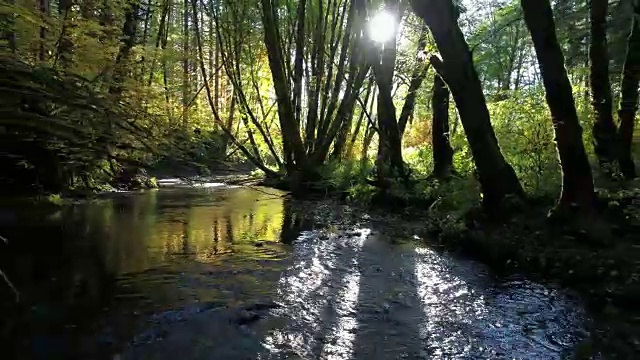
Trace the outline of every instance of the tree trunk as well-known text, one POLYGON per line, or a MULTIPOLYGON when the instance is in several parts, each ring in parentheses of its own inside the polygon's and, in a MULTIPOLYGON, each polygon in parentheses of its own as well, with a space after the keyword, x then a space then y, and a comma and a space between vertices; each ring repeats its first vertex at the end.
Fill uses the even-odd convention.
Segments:
MULTIPOLYGON (((0 34, 0 39, 6 41, 9 52, 16 53, 16 38, 15 25, 16 27, 15 19, 18 15, 11 13, 4 13, 0 15, 0 23, 5 23, 0 34)), ((6 4, 15 5, 15 0, 6 0, 6 4)), ((0 46, 0 50, 4 50, 4 46, 0 46)))
POLYGON ((435 74, 432 95, 432 146, 434 167, 432 176, 437 179, 445 179, 451 176, 453 172, 453 150, 450 143, 449 122, 449 99, 450 95, 449 90, 441 77, 435 74))
POLYGON ((296 35, 296 46, 294 62, 293 89, 293 100, 295 115, 295 122, 297 127, 299 127, 302 108, 302 91, 303 69, 304 45, 305 38, 306 8, 306 0, 300 0, 298 3, 298 9, 296 35))
POLYGON ((582 212, 592 213, 595 205, 595 194, 591 170, 582 139, 582 129, 580 125, 573 96, 572 89, 564 63, 564 57, 556 36, 552 10, 549 0, 521 0, 525 22, 530 32, 533 42, 546 93, 546 100, 550 109, 562 174, 562 191, 556 210, 562 213, 577 205, 582 212))
POLYGON ((383 86, 379 87, 377 113, 379 133, 379 144, 376 162, 379 180, 387 179, 397 177, 404 177, 405 173, 401 144, 400 134, 395 117, 396 109, 393 103, 393 100, 390 94, 390 87, 383 86))
MULTIPOLYGON (((404 134, 408 122, 413 113, 417 96, 417 93, 428 72, 428 66, 421 63, 415 67, 412 73, 408 91, 401 112, 398 122, 399 129, 401 136, 404 134)), ((418 44, 418 53, 423 51, 427 44, 427 38, 428 30, 425 26, 421 32, 418 44)))
POLYGON ((183 50, 182 55, 182 117, 183 125, 188 123, 189 113, 188 109, 190 100, 190 66, 189 57, 190 53, 189 34, 189 0, 184 0, 183 9, 183 15, 182 50, 183 50))
POLYGON ((72 64, 72 57, 73 43, 69 34, 70 21, 69 20, 69 11, 71 10, 72 2, 71 0, 59 0, 58 5, 58 13, 61 20, 61 31, 56 52, 56 60, 60 62, 61 67, 64 69, 69 69, 72 64))
POLYGON ((483 203, 489 211, 497 209, 507 195, 523 196, 524 192, 518 179, 513 169, 506 161, 502 154, 490 121, 490 117, 478 75, 474 67, 470 50, 461 30, 457 23, 458 13, 451 0, 435 0, 427 2, 419 0, 411 0, 412 6, 415 13, 422 18, 431 31, 443 61, 436 58, 432 59, 432 64, 448 85, 459 112, 476 166, 478 177, 483 195, 483 203))
MULTIPOLYGON (((145 13, 145 17, 143 27, 143 32, 141 42, 142 45, 146 47, 148 40, 148 36, 152 20, 153 20, 153 12, 156 5, 152 4, 152 0, 146 0, 148 1, 146 5, 145 13)), ((142 68, 140 74, 140 80, 143 84, 146 70, 145 67, 147 62, 144 53, 143 54, 140 61, 142 65, 142 68)))
POLYGON ((634 162, 631 153, 635 119, 638 103, 638 87, 640 79, 640 25, 639 21, 640 13, 640 5, 637 0, 634 1, 632 22, 631 29, 628 39, 627 52, 623 68, 621 90, 621 99, 618 112, 620 123, 619 133, 620 143, 619 163, 621 172, 627 179, 631 179, 637 176, 634 162))
MULTIPOLYGON (((215 43, 214 67, 216 70, 216 72, 210 72, 214 76, 214 100, 215 106, 219 108, 220 102, 220 77, 217 71, 220 67, 220 47, 222 46, 217 40, 215 43)), ((219 13, 220 1, 216 1, 215 4, 216 10, 215 8, 216 13, 219 13)), ((210 20, 210 31, 213 31, 213 22, 214 21, 210 20)), ((211 38, 214 38, 213 34, 210 34, 211 38)), ((216 22, 216 30, 218 26, 216 22)), ((213 16, 210 17, 213 18, 213 16)))
MULTIPOLYGON (((389 41, 383 44, 379 55, 375 56, 372 66, 374 71, 374 76, 378 89, 377 108, 379 136, 378 152, 376 162, 377 177, 379 185, 383 185, 390 179, 399 177, 405 179, 405 169, 402 154, 401 135, 396 116, 396 109, 393 102, 392 90, 397 51, 396 36, 394 34, 389 41)), ((397 1, 392 0, 386 2, 386 10, 399 17, 399 5, 397 1)))
MULTIPOLYGON (((47 58, 47 46, 46 42, 47 28, 44 26, 40 26, 40 35, 39 52, 38 56, 40 61, 45 61, 47 58)), ((48 18, 50 14, 50 7, 49 0, 39 0, 39 7, 43 18, 43 22, 46 22, 46 18, 48 18)))
POLYGON ((615 161, 616 129, 612 112, 613 108, 610 82, 609 77, 609 61, 606 28, 606 19, 608 12, 608 0, 592 0, 590 9, 591 39, 589 53, 591 66, 590 79, 592 95, 592 103, 595 115, 593 130, 595 152, 599 162, 605 172, 610 172, 611 164, 615 161))
POLYGON ((366 108, 369 100, 375 97, 375 94, 374 94, 372 98, 372 92, 375 93, 375 90, 373 88, 373 83, 369 82, 366 93, 364 101, 360 101, 360 105, 361 109, 356 125, 348 145, 346 152, 346 154, 351 155, 353 152, 353 148, 359 136, 360 131, 362 127, 362 123, 366 115, 370 120, 370 113, 368 113, 366 108))
POLYGON ((123 89, 123 83, 131 74, 130 64, 131 52, 136 42, 138 23, 138 13, 140 5, 139 1, 135 0, 128 2, 127 8, 125 12, 125 19, 122 29, 122 38, 118 53, 115 62, 114 69, 113 83, 108 92, 112 94, 120 95, 123 89))
POLYGON ((354 105, 345 116, 340 127, 338 134, 335 139, 333 146, 334 146, 330 159, 335 160, 340 160, 344 154, 347 143, 347 139, 352 126, 353 119, 355 107, 354 105))
POLYGON ((163 79, 163 83, 165 98, 165 103, 167 107, 170 118, 171 118, 173 113, 169 105, 168 67, 166 57, 164 54, 168 44, 168 35, 171 24, 172 15, 172 0, 166 0, 167 12, 167 20, 164 25, 165 25, 161 42, 161 47, 163 54, 162 59, 163 79))
POLYGON ((368 159, 368 154, 371 143, 376 132, 373 128, 373 127, 372 123, 369 123, 366 129, 363 141, 363 145, 361 151, 361 163, 364 164, 368 159))
POLYGON ((157 35, 155 43, 154 55, 152 61, 149 73, 148 86, 151 86, 153 81, 153 77, 155 70, 155 64, 157 60, 157 54, 158 50, 163 42, 164 36, 169 10, 169 0, 164 0, 162 4, 161 13, 159 22, 157 35))
POLYGON ((313 47, 311 51, 311 75, 310 90, 308 95, 307 118, 305 126, 305 137, 304 141, 305 149, 309 155, 315 150, 313 149, 318 119, 318 111, 320 95, 324 76, 324 54, 326 38, 326 30, 332 2, 332 0, 328 0, 326 11, 323 11, 323 1, 318 1, 318 15, 314 37, 313 47))
MULTIPOLYGON (((275 13, 270 0, 261 0, 262 8, 262 17, 264 29, 264 40, 266 48, 275 91, 278 109, 278 114, 282 135, 283 151, 285 155, 285 166, 288 172, 290 173, 302 170, 303 173, 312 172, 309 166, 309 162, 300 136, 300 132, 295 120, 295 115, 293 102, 291 96, 289 82, 285 65, 285 59, 290 55, 284 52, 278 31, 278 25, 275 17, 275 13)), ((309 173, 310 177, 316 174, 309 173)), ((304 19, 298 19, 298 21, 304 21, 304 19)))
MULTIPOLYGON (((227 128, 225 129, 232 129, 235 114, 236 104, 236 96, 235 91, 234 89, 232 96, 229 108, 229 111, 225 127, 227 128)), ((223 149, 222 153, 226 155, 229 145, 229 136, 224 136, 222 140, 222 149, 223 149)), ((214 99, 214 107, 215 105, 215 97, 214 99)))

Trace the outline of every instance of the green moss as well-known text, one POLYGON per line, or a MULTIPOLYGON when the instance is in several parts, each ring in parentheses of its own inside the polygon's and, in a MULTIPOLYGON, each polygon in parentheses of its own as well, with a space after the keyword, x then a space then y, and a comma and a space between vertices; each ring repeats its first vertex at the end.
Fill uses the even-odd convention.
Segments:
POLYGON ((59 194, 51 194, 47 196, 46 195, 45 201, 53 205, 59 206, 63 205, 63 200, 61 195, 59 194))

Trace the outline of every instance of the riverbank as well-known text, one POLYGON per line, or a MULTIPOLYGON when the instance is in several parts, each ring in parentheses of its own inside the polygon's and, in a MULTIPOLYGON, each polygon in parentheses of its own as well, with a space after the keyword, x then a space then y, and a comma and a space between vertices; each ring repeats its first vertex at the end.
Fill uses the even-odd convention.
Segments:
POLYGON ((445 251, 456 252, 485 263, 497 272, 506 274, 519 273, 538 280, 556 283, 579 292, 595 318, 590 338, 581 343, 576 350, 576 358, 589 358, 594 353, 600 353, 606 358, 634 358, 640 351, 640 312, 636 306, 640 301, 640 244, 637 239, 640 232, 640 190, 628 190, 615 193, 601 193, 599 205, 601 220, 606 227, 605 236, 571 226, 549 222, 547 215, 548 209, 553 206, 554 200, 550 198, 533 199, 501 219, 497 220, 486 217, 479 208, 473 208, 453 218, 450 213, 425 210, 427 208, 411 207, 399 211, 395 206, 393 215, 388 215, 390 207, 383 207, 378 203, 370 207, 370 211, 378 215, 379 221, 398 227, 399 235, 405 237, 417 235, 430 245, 445 251))
MULTIPOLYGON (((589 306, 595 321, 590 338, 578 347, 578 354, 590 354, 600 351, 607 358, 632 358, 640 352, 639 339, 640 312, 634 307, 640 298, 640 263, 640 248, 636 243, 636 234, 640 234, 640 192, 631 190, 601 194, 599 205, 603 221, 610 227, 610 232, 605 239, 576 228, 549 223, 545 214, 554 202, 552 198, 540 198, 529 201, 498 221, 488 218, 476 207, 464 209, 454 214, 438 207, 439 200, 421 198, 387 201, 373 195, 368 203, 348 201, 345 192, 334 190, 311 194, 313 198, 323 197, 336 207, 348 203, 360 214, 369 213, 373 220, 398 233, 390 239, 407 240, 419 238, 432 248, 459 253, 487 264, 496 272, 523 274, 534 279, 553 282, 577 291, 589 306)), ((253 186, 258 180, 239 173, 234 175, 226 174, 211 178, 191 179, 195 185, 221 182, 253 186)), ((318 203, 311 200, 307 215, 317 215, 318 203)))
POLYGON ((473 219, 472 225, 458 233, 437 234, 442 230, 435 226, 428 230, 431 235, 441 246, 459 251, 478 259, 500 271, 524 273, 556 282, 579 292, 597 318, 598 325, 591 339, 594 344, 584 343, 585 348, 591 346, 621 358, 632 358, 640 352, 640 314, 637 305, 640 300, 640 248, 637 244, 638 224, 630 224, 616 216, 607 216, 606 221, 612 225, 610 238, 594 238, 590 233, 580 230, 549 225, 546 218, 546 207, 531 207, 512 217, 507 223, 495 224, 485 220, 473 219))
MULTIPOLYGON (((594 316, 594 324, 590 338, 582 343, 576 351, 579 358, 589 358, 586 354, 601 353, 606 358, 634 358, 640 351, 640 312, 636 305, 640 301, 640 186, 634 182, 608 184, 608 189, 599 189, 597 224, 581 224, 586 226, 549 221, 547 214, 556 201, 551 195, 533 198, 517 204, 498 219, 486 216, 477 204, 479 198, 470 182, 458 179, 451 184, 436 185, 431 192, 422 192, 417 188, 414 193, 398 192, 383 194, 370 187, 353 192, 332 185, 323 190, 323 183, 305 187, 312 193, 296 192, 307 198, 327 197, 358 206, 375 216, 389 228, 397 227, 399 238, 419 237, 433 247, 461 254, 488 264, 494 271, 507 274, 518 273, 543 281, 556 283, 576 291, 582 296, 594 316)), ((275 183, 276 187, 282 188, 282 183, 275 183)), ((263 184, 273 187, 272 181, 263 184)))

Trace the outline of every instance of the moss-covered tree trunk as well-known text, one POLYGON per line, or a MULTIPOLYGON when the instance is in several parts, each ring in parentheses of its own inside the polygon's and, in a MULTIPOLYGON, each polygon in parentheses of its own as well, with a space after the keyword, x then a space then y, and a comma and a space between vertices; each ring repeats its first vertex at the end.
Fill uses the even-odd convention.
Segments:
POLYGON ((490 121, 490 117, 480 80, 474 66, 469 47, 457 22, 458 12, 451 0, 434 0, 430 1, 412 0, 411 4, 414 12, 422 18, 431 31, 443 61, 431 61, 447 84, 456 103, 475 163, 482 192, 484 205, 490 209, 498 207, 507 195, 523 196, 523 190, 512 167, 508 164, 500 150, 495 134, 490 121))
POLYGON ((594 146, 596 155, 600 164, 606 172, 610 171, 611 164, 615 161, 616 129, 612 113, 613 109, 611 89, 609 77, 609 60, 606 27, 606 19, 608 12, 608 0, 592 0, 590 7, 591 38, 589 52, 590 63, 591 67, 590 78, 592 97, 592 103, 595 114, 593 126, 594 146))
POLYGON ((594 210, 595 200, 595 195, 591 169, 583 143, 582 132, 576 109, 571 86, 564 63, 564 56, 556 36, 553 15, 549 0, 521 0, 525 22, 530 32, 533 42, 546 93, 546 100, 550 109, 562 173, 562 191, 556 210, 561 213, 577 205, 581 211, 589 213, 594 210))
POLYGON ((634 178, 637 176, 634 162, 631 153, 635 119, 638 103, 638 88, 640 77, 640 1, 634 0, 633 7, 633 13, 631 29, 628 39, 626 58, 623 67, 621 90, 621 98, 618 113, 620 123, 619 130, 620 145, 619 158, 620 170, 626 178, 634 178))
POLYGON ((449 124, 449 101, 450 95, 449 90, 441 77, 435 74, 432 93, 432 144, 434 168, 432 176, 437 179, 445 179, 451 176, 453 172, 453 150, 450 143, 449 124))

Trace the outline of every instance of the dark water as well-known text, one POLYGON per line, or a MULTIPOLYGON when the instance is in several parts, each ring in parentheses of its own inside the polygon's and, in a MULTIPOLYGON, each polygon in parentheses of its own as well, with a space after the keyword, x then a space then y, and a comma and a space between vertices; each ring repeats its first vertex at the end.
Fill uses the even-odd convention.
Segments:
POLYGON ((11 303, 11 293, 1 285, 3 353, 17 358, 58 359, 500 359, 559 359, 569 356, 574 345, 585 336, 585 316, 578 302, 561 290, 518 279, 499 279, 478 263, 450 257, 396 238, 363 217, 351 216, 349 221, 321 219, 317 214, 333 212, 325 205, 297 205, 271 189, 231 188, 210 184, 196 188, 172 187, 140 194, 121 194, 97 202, 69 205, 53 211, 36 208, 0 208, 0 234, 10 240, 9 245, 0 245, 2 266, 20 291, 20 303, 11 303))

